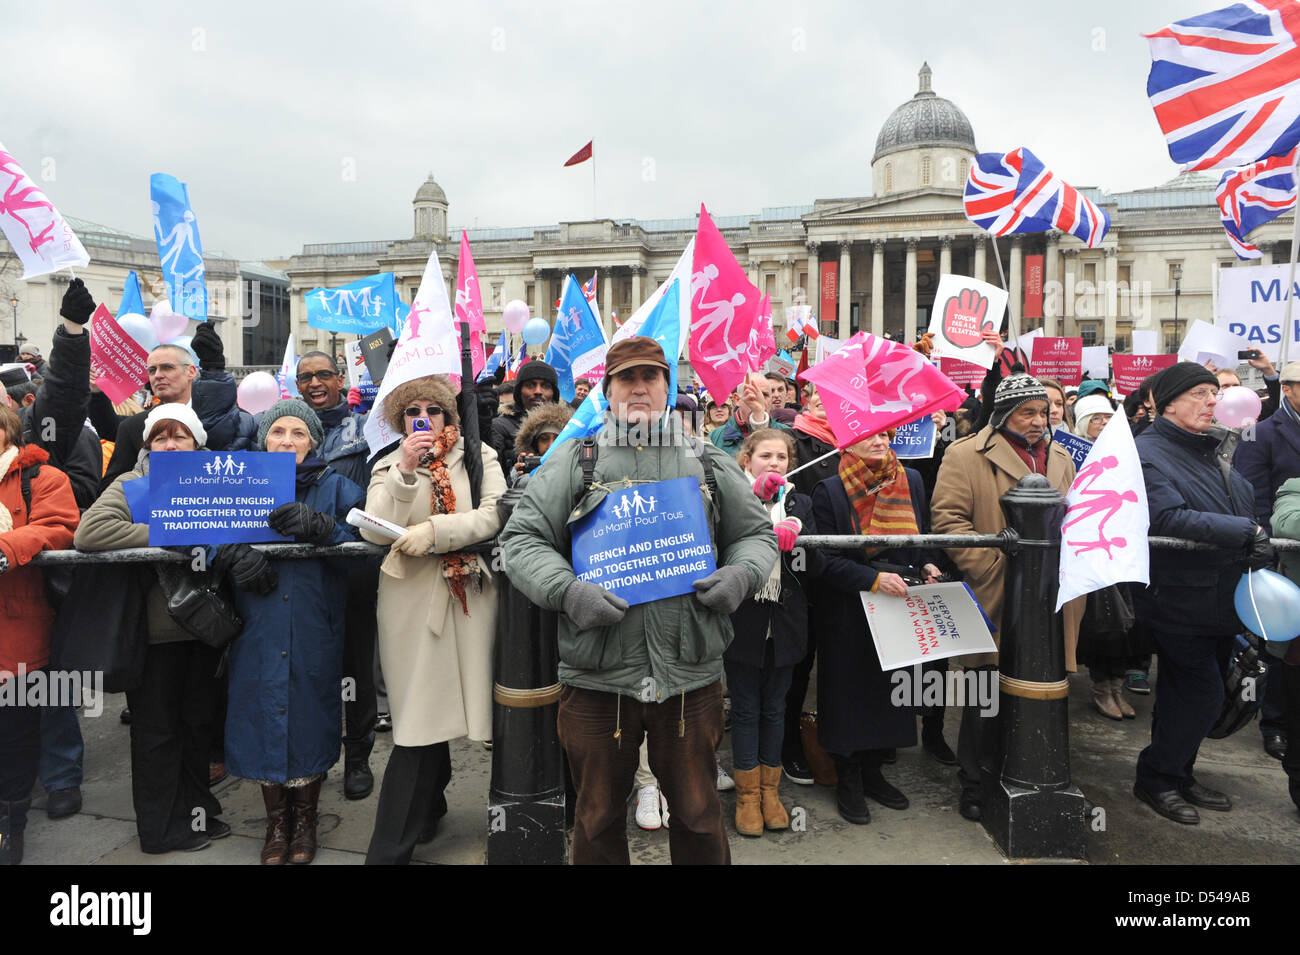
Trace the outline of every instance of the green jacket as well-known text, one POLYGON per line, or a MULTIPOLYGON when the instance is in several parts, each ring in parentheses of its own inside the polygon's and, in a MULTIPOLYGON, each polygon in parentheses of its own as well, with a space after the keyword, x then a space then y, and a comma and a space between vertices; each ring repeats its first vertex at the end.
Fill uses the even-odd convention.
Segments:
MULTIPOLYGON (((664 414, 657 442, 634 446, 621 439, 623 433, 607 413, 591 488, 575 508, 583 482, 578 456, 582 441, 569 440, 533 475, 499 538, 510 582, 543 609, 561 611, 564 593, 576 579, 570 561, 570 523, 595 509, 611 489, 693 475, 700 481, 702 504, 708 512, 718 566, 739 565, 749 570, 751 595, 766 579, 779 553, 771 522, 736 462, 704 440, 695 444, 712 462, 719 500, 709 501, 702 464, 685 445, 678 418, 664 414)), ((558 619, 559 678, 566 685, 627 695, 646 702, 658 702, 716 682, 722 675, 722 655, 734 635, 729 616, 708 610, 691 593, 630 607, 622 621, 609 627, 578 630, 563 612, 558 619)))

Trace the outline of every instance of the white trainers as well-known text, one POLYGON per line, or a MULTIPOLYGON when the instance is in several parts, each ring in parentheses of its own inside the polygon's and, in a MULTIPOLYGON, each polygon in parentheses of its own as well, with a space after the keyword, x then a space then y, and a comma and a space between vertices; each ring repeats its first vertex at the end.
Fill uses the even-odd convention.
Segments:
POLYGON ((720 792, 734 790, 736 785, 734 781, 726 772, 715 755, 717 770, 717 790, 720 792))
POLYGON ((660 829, 666 822, 666 802, 655 785, 639 788, 637 795, 635 818, 637 825, 644 830, 653 831, 660 829), (662 803, 664 810, 662 819, 660 809, 662 803))

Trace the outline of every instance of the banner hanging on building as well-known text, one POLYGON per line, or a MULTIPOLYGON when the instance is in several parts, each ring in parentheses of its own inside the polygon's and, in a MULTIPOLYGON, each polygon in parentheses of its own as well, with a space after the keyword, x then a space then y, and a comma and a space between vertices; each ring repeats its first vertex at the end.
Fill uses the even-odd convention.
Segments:
POLYGON ((820 299, 819 320, 824 321, 834 321, 838 315, 837 308, 838 286, 838 262, 821 262, 820 299))
POLYGON ((1024 256, 1024 306, 1023 317, 1027 319, 1039 319, 1043 317, 1044 255, 1033 254, 1024 256))

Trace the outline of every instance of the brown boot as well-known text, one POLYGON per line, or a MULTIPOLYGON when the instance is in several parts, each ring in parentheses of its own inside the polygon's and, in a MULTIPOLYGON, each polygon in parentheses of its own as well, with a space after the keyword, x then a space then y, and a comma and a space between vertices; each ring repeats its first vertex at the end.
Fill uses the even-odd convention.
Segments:
POLYGON ((1137 714, 1133 707, 1128 703, 1123 694, 1124 677, 1110 679, 1109 683, 1114 701, 1124 719, 1134 719, 1137 714))
POLYGON ((789 817, 779 797, 779 786, 782 770, 781 766, 770 766, 760 765, 760 783, 761 807, 764 826, 769 830, 784 830, 789 828, 789 817))
POLYGON ((267 813, 267 828, 265 844, 261 854, 261 864, 266 865, 283 865, 286 861, 289 847, 288 834, 291 823, 291 809, 288 789, 281 785, 269 785, 263 784, 261 788, 267 813))
POLYGON ((1122 721, 1124 717, 1117 704, 1111 691, 1110 681, 1094 681, 1092 685, 1093 705, 1101 714, 1113 720, 1122 721))
POLYGON ((289 790, 293 811, 292 835, 289 846, 289 863, 294 864, 308 864, 312 862, 317 850, 317 812, 321 781, 319 779, 309 784, 289 790))
POLYGON ((764 828, 763 816, 761 808, 760 785, 760 767, 755 767, 749 770, 733 770, 732 775, 735 781, 737 798, 735 820, 737 833, 747 836, 761 836, 764 828))

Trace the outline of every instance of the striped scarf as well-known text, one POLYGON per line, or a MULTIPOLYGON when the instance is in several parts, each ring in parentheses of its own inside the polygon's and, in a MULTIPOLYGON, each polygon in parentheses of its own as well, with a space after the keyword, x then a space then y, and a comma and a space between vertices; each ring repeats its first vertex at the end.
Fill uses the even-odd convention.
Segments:
MULTIPOLYGON (((448 515, 456 513, 457 499, 445 461, 447 453, 455 446, 460 436, 457 426, 447 425, 435 439, 434 445, 421 456, 419 465, 429 469, 432 483, 430 510, 431 515, 448 515)), ((443 555, 441 562, 442 575, 447 582, 451 592, 458 601, 465 616, 470 616, 467 606, 466 584, 472 584, 477 593, 481 588, 481 567, 475 554, 462 552, 451 552, 443 555)))
MULTIPOLYGON (((864 535, 903 535, 919 533, 906 473, 891 448, 886 459, 876 468, 869 467, 863 459, 851 453, 842 454, 839 467, 839 475, 852 507, 856 526, 855 532, 864 535)), ((867 557, 875 556, 881 549, 867 548, 867 557)))

